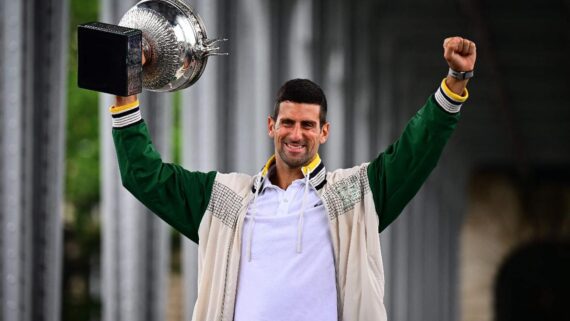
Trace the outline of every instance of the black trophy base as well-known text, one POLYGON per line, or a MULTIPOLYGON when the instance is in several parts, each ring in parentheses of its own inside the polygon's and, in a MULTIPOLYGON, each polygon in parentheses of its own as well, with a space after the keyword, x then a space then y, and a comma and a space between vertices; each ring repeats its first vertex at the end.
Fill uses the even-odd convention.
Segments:
POLYGON ((98 22, 78 26, 78 87, 119 96, 129 96, 142 92, 142 31, 98 22))

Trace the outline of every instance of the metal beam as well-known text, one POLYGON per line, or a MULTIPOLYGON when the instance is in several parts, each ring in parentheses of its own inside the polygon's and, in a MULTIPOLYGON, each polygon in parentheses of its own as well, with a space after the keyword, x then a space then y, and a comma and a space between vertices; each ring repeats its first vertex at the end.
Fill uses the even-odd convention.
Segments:
POLYGON ((4 45, 0 46, 0 70, 2 70, 0 84, 0 98, 2 107, 0 111, 0 149, 1 153, 0 164, 0 219, 2 231, 0 236, 1 262, 0 297, 2 302, 1 309, 2 320, 9 321, 22 320, 22 314, 24 283, 23 267, 24 263, 21 256, 23 245, 21 231, 23 222, 21 197, 22 193, 21 173, 22 169, 22 155, 21 151, 22 137, 21 127, 22 109, 17 107, 21 104, 23 89, 23 82, 21 69, 24 46, 23 33, 24 28, 23 15, 23 3, 19 1, 0 1, 0 38, 4 45))
POLYGON ((2 37, 7 45, 2 47, 3 78, 1 82, 3 106, 11 106, 10 111, 2 114, 2 130, 7 130, 2 136, 2 190, 1 211, 3 232, 2 237, 2 302, 2 316, 4 320, 59 320, 61 300, 62 224, 63 199, 65 106, 66 86, 68 5, 66 0, 30 1, 19 2, 2 2, 2 37))
MULTIPOLYGON (((167 290, 170 261, 169 230, 167 225, 153 214, 123 188, 120 179, 115 151, 111 135, 111 121, 108 109, 114 102, 114 97, 101 93, 100 101, 102 174, 101 195, 103 253, 102 254, 102 282, 103 320, 109 321, 116 320, 157 321, 166 319, 167 290)), ((164 162, 170 161, 171 115, 171 95, 166 93, 153 93, 145 91, 139 96, 143 116, 151 133, 152 139, 164 162)), ((117 24, 121 16, 137 1, 102 0, 101 18, 103 22, 117 24)))

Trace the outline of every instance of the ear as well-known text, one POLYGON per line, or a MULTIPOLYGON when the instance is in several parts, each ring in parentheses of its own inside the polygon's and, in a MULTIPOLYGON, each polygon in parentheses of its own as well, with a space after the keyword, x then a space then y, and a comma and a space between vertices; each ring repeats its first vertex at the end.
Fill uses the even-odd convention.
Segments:
POLYGON ((267 125, 268 123, 268 133, 269 137, 274 138, 275 134, 275 122, 271 116, 268 116, 267 125))
POLYGON ((321 130, 320 144, 324 144, 327 140, 329 135, 329 131, 330 123, 328 122, 326 122, 323 126, 321 130))

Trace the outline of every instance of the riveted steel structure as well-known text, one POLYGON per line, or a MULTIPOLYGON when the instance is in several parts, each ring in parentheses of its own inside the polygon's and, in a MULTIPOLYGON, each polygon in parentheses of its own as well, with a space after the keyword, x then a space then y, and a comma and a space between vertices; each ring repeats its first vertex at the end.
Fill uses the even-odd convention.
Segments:
POLYGON ((0 220, 2 228, 0 250, 2 256, 0 271, 0 315, 4 321, 29 320, 60 320, 62 257, 62 221, 63 201, 65 105, 67 32, 68 25, 68 3, 64 0, 43 1, 1 1, 0 19, 1 59, 0 97, 2 108, 0 115, 1 140, 0 195, 0 220))

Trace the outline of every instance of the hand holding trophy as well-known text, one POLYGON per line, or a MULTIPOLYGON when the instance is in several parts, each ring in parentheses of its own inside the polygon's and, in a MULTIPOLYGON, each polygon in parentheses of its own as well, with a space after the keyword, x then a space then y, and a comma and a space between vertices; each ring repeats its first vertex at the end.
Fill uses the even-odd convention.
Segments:
POLYGON ((161 92, 181 90, 188 87, 197 81, 205 69, 208 57, 214 55, 228 55, 217 50, 216 43, 227 39, 207 39, 205 27, 201 19, 192 8, 181 0, 143 0, 130 9, 122 18, 118 25, 114 25, 97 22, 80 25, 78 29, 78 87, 121 96, 130 96, 141 92, 143 87, 148 90, 161 92))

